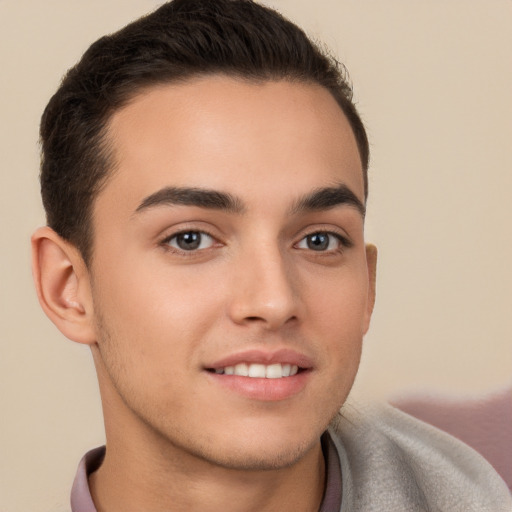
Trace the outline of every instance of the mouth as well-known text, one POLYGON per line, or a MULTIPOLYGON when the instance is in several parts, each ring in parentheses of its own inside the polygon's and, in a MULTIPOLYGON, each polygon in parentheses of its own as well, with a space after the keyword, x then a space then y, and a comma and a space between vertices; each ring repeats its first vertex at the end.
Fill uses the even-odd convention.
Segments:
POLYGON ((294 396, 300 394, 311 380, 313 373, 313 364, 311 359, 304 355, 288 349, 283 349, 273 352, 264 352, 260 350, 251 350, 233 354, 208 365, 203 368, 211 383, 247 399, 266 402, 290 399, 294 396))
POLYGON ((253 378, 277 379, 290 377, 295 375, 300 372, 305 371, 305 368, 301 368, 297 365, 289 363, 277 363, 266 365, 264 364, 243 362, 235 365, 213 368, 207 368, 206 371, 220 375, 230 375, 253 378))

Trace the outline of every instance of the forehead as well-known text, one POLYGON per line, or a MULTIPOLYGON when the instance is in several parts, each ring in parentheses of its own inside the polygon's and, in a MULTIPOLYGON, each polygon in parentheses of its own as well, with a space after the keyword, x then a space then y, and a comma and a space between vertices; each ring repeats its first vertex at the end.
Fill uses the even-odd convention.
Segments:
POLYGON ((356 142, 349 124, 338 104, 327 90, 317 85, 285 81, 254 82, 222 76, 209 76, 191 80, 184 83, 160 85, 145 90, 112 116, 108 128, 108 135, 116 162, 116 171, 98 198, 98 203, 106 196, 115 195, 117 204, 136 208, 138 200, 165 186, 187 186, 226 190, 242 197, 248 193, 265 193, 265 188, 280 189, 282 194, 292 184, 306 189, 343 182, 363 201, 364 197, 362 169, 356 142))

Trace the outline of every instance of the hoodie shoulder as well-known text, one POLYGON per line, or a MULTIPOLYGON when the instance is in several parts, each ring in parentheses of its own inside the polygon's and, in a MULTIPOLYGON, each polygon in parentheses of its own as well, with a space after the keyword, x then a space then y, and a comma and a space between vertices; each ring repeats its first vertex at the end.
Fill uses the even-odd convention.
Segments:
POLYGON ((486 460, 471 448, 453 437, 390 406, 361 406, 345 405, 329 429, 338 450, 342 467, 343 489, 343 499, 342 512, 375 512, 379 511, 408 512, 424 511, 441 512, 512 512, 512 498, 505 483, 486 460))

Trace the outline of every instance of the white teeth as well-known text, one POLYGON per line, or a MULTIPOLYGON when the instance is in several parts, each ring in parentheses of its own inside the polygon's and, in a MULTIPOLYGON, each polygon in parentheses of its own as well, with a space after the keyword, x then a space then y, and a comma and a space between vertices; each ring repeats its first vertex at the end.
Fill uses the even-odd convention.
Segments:
POLYGON ((283 377, 283 368, 281 364, 273 364, 266 367, 266 378, 279 378, 283 377))
POLYGON ((249 367, 248 376, 250 377, 261 378, 265 378, 266 374, 266 369, 265 365, 261 364, 250 364, 249 367))
POLYGON ((237 364, 234 368, 234 374, 240 376, 249 376, 248 365, 244 363, 239 363, 241 364, 237 364))
POLYGON ((259 364, 252 364, 240 363, 234 366, 228 366, 224 368, 218 368, 214 369, 215 374, 235 375, 256 378, 267 378, 272 379, 292 376, 298 374, 298 366, 289 364, 280 364, 278 363, 269 365, 259 364))

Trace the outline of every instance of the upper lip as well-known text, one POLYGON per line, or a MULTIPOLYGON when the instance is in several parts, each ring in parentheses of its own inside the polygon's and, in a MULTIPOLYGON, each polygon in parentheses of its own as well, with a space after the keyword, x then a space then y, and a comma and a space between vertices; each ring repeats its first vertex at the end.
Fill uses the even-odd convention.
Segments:
POLYGON ((240 363, 248 363, 269 365, 274 364, 290 364, 305 369, 313 367, 312 361, 309 357, 292 349, 284 348, 275 351, 266 351, 259 349, 246 350, 241 352, 234 353, 205 366, 205 368, 224 368, 230 366, 234 366, 240 363))

